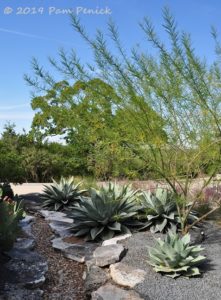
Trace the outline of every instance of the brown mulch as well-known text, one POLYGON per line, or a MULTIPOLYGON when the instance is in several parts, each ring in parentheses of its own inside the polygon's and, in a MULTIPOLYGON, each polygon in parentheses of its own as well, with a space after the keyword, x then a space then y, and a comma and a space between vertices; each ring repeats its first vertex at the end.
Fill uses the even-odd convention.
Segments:
POLYGON ((84 239, 73 236, 69 236, 71 237, 67 237, 63 239, 64 242, 72 244, 83 244, 85 243, 84 239))
POLYGON ((51 245, 51 239, 53 234, 50 228, 45 220, 37 216, 34 223, 32 227, 32 232, 35 237, 37 246, 36 247, 37 252, 44 256, 47 260, 48 264, 48 271, 46 275, 47 278, 45 283, 42 288, 44 292, 44 299, 47 300, 51 299, 56 300, 62 299, 69 300, 85 300, 83 282, 82 278, 84 269, 84 265, 66 258, 60 252, 53 249, 51 245))

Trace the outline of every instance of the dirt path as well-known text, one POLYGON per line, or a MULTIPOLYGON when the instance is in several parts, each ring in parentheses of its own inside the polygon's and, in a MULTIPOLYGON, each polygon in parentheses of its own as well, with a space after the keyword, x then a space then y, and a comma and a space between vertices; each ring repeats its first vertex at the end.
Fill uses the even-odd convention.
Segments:
POLYGON ((47 260, 49 269, 47 275, 47 279, 42 289, 44 290, 44 299, 51 300, 81 300, 85 299, 84 295, 83 284, 82 276, 83 276, 84 265, 68 259, 64 258, 60 252, 56 252, 52 247, 50 241, 53 234, 51 230, 46 221, 41 218, 37 216, 35 221, 32 227, 32 232, 35 237, 37 246, 36 247, 37 252, 44 256, 47 260))

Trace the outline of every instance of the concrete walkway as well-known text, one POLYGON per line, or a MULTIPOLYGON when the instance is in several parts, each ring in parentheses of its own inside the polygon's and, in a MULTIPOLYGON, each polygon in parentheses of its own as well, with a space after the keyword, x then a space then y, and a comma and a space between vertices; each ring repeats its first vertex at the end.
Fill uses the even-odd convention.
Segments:
POLYGON ((43 183, 45 184, 39 183, 25 183, 21 184, 15 184, 17 185, 12 184, 12 188, 15 194, 21 195, 37 193, 42 193, 44 186, 45 185, 49 185, 49 183, 43 183))

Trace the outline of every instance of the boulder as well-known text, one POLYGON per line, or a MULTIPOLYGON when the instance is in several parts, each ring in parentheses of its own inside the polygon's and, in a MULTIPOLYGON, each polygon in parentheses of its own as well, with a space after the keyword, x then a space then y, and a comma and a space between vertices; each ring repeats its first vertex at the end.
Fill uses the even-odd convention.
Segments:
POLYGON ((94 252, 93 255, 95 262, 96 265, 102 267, 107 266, 111 264, 115 263, 121 260, 123 256, 124 256, 126 252, 125 248, 121 245, 119 244, 113 244, 111 245, 98 247, 94 252))
POLYGON ((115 286, 111 284, 106 284, 98 289, 98 290, 92 293, 92 300, 141 300, 144 298, 141 298, 139 294, 132 290, 125 290, 115 286))
POLYGON ((119 262, 110 266, 110 274, 114 282, 122 286, 132 288, 137 284, 138 284, 144 280, 146 273, 145 271, 140 269, 136 269, 124 263, 119 262))

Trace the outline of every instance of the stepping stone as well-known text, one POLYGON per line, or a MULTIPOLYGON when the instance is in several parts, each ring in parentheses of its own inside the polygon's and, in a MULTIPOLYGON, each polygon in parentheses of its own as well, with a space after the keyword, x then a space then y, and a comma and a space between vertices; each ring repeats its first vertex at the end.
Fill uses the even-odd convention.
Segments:
POLYGON ((146 273, 145 271, 140 269, 136 269, 124 263, 119 262, 121 263, 117 263, 110 266, 110 274, 114 282, 122 286, 132 288, 136 286, 134 285, 141 283, 145 278, 146 273))
POLYGON ((26 215, 25 218, 19 221, 19 224, 21 228, 28 236, 33 237, 33 235, 31 231, 32 224, 31 224, 35 219, 35 217, 26 215))
POLYGON ((86 242, 83 244, 68 244, 71 245, 63 250, 62 251, 63 255, 68 258, 78 262, 83 263, 87 261, 92 259, 93 257, 94 250, 97 248, 98 244, 90 243, 86 242))
POLYGON ((65 250, 65 249, 70 247, 70 243, 65 242, 64 243, 63 238, 56 238, 52 240, 52 247, 57 250, 61 250, 61 251, 65 250))
POLYGON ((92 300, 143 300, 145 299, 141 298, 139 294, 132 290, 125 290, 115 286, 111 284, 106 284, 98 289, 98 290, 92 293, 92 300))
POLYGON ((131 237, 133 235, 129 234, 124 234, 126 235, 120 235, 111 239, 105 240, 102 244, 102 246, 105 246, 113 244, 117 244, 118 241, 121 241, 131 237))
POLYGON ((39 289, 29 290, 31 289, 25 289, 21 287, 20 287, 16 284, 11 283, 7 283, 7 287, 6 290, 2 291, 0 291, 0 295, 0 299, 4 300, 8 299, 9 300, 19 300, 23 299, 34 300, 42 300, 43 298, 43 291, 39 289), (1 292, 3 293, 2 295, 1 292))
POLYGON ((42 256, 35 252, 27 250, 27 251, 20 249, 21 250, 11 249, 10 254, 11 259, 6 265, 6 267, 11 271, 18 275, 17 278, 17 283, 21 286, 25 287, 29 289, 34 289, 39 287, 42 286, 45 281, 45 274, 48 270, 48 267, 47 262, 42 256))
POLYGON ((54 233, 61 237, 66 237, 71 235, 72 234, 71 232, 71 228, 70 223, 63 222, 57 221, 53 221, 49 223, 50 228, 51 228, 54 233))
POLYGON ((17 238, 15 245, 14 243, 14 248, 17 249, 22 249, 23 251, 26 250, 33 250, 36 244, 35 240, 32 238, 17 238))
POLYGON ((51 211, 47 210, 40 210, 39 213, 48 221, 54 221, 66 223, 72 224, 73 223, 73 219, 72 218, 68 218, 66 214, 62 212, 51 211))
POLYGON ((111 264, 115 263, 121 260, 124 255, 125 255, 126 251, 124 247, 122 245, 118 244, 115 244, 111 245, 98 247, 94 252, 93 255, 95 262, 96 265, 102 267, 107 266, 111 264))

